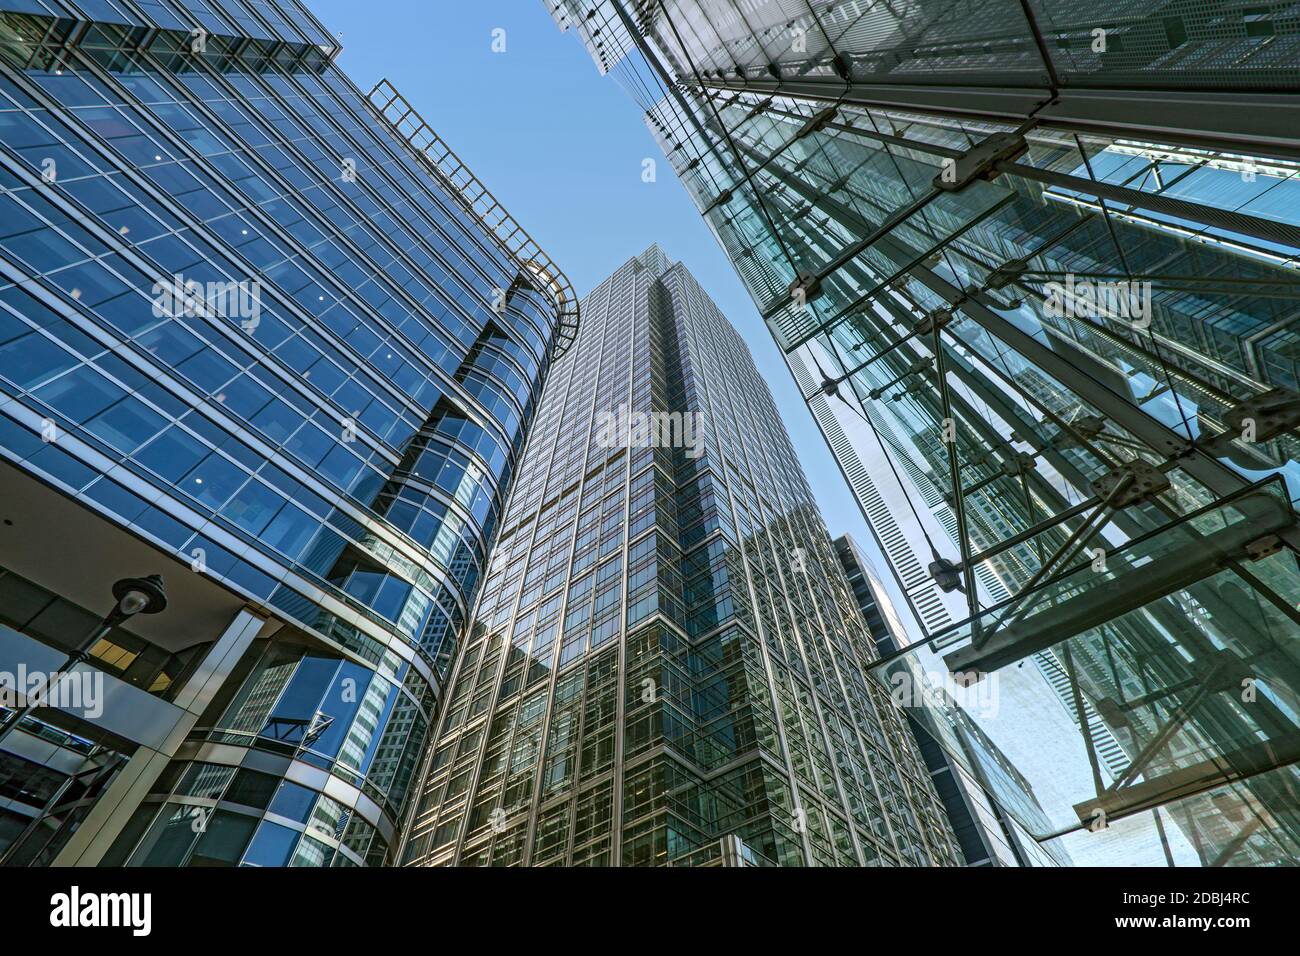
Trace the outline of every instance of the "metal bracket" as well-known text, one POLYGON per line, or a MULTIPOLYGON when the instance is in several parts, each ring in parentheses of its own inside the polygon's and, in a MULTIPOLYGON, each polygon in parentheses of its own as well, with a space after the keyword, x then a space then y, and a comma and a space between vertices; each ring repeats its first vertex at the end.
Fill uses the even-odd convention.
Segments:
MULTIPOLYGON (((1084 438, 1091 441, 1096 439, 1105 431, 1106 420, 1100 416, 1090 415, 1084 415, 1069 423, 1071 428, 1084 438)), ((1070 437, 1068 432, 1062 432, 1063 436, 1070 437)))
POLYGON ((1095 495, 1109 502, 1111 509, 1117 510, 1148 499, 1170 489, 1170 482, 1166 475, 1143 459, 1135 459, 1119 466, 1091 483, 1092 490, 1095 495), (1110 496, 1124 479, 1130 479, 1128 486, 1120 491, 1112 500, 1110 496))
POLYGON ((869 393, 869 397, 873 400, 879 400, 889 389, 903 381, 906 377, 923 373, 932 367, 933 363, 932 359, 923 356, 917 358, 898 375, 894 378, 872 389, 869 393))
POLYGON ((729 202, 733 195, 732 189, 725 187, 703 211, 706 214, 719 206, 729 202))
POLYGON ((1028 269, 1028 262, 1022 258, 1004 263, 987 276, 985 289, 998 292, 1026 273, 1028 269))
POLYGON ((796 133, 794 139, 799 140, 822 130, 838 116, 838 109, 833 106, 819 111, 807 119, 803 125, 796 133))
POLYGON ((1028 146, 1024 136, 1013 133, 997 133, 971 148, 961 157, 944 160, 943 169, 932 181, 933 188, 949 192, 960 192, 977 179, 991 180, 999 174, 995 164, 1014 161, 1027 151, 1028 146))
POLYGON ((941 329, 952 321, 953 315, 951 311, 941 308, 933 311, 918 320, 914 327, 914 331, 919 335, 929 334, 937 329, 941 329))
POLYGON ((1255 441, 1266 441, 1300 425, 1300 393, 1284 388, 1275 388, 1265 393, 1242 401, 1224 414, 1224 423, 1231 429, 1239 434, 1245 430, 1248 422, 1254 423, 1255 441))
POLYGON ((817 274, 809 271, 798 272, 788 287, 787 292, 792 302, 797 301, 804 303, 810 302, 821 295, 822 291, 821 280, 817 274))
POLYGON ((895 403, 902 401, 906 397, 915 394, 925 392, 929 389, 929 385, 924 382, 915 382, 889 397, 895 403))
POLYGON ((1281 551, 1283 546, 1279 537, 1275 535, 1267 535, 1246 544, 1245 548, 1248 559, 1253 562, 1268 557, 1281 551))
POLYGON ((949 592, 962 589, 961 580, 961 566, 947 559, 939 558, 928 565, 928 570, 940 589, 945 592, 949 592))
POLYGON ((1001 472, 1007 476, 1015 476, 1037 468, 1037 459, 1032 455, 1018 452, 1012 457, 1008 457, 1001 462, 1001 472))

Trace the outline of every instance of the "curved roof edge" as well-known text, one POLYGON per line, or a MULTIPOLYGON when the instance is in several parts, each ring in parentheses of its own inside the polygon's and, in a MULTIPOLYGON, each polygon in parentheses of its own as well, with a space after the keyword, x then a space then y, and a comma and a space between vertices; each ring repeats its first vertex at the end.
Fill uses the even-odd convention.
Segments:
POLYGON ((554 304, 557 316, 557 326, 552 351, 553 359, 562 356, 576 339, 580 315, 579 301, 569 280, 553 261, 516 221, 468 167, 429 126, 423 118, 387 79, 381 79, 366 98, 375 111, 450 190, 473 216, 480 221, 505 252, 516 261, 522 274, 535 279, 554 304))

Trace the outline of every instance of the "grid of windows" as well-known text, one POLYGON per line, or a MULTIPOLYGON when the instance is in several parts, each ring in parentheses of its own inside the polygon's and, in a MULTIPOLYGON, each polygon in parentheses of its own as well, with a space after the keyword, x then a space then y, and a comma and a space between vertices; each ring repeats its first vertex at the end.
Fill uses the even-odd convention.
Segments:
POLYGON ((737 835, 757 858, 784 865, 952 864, 956 849, 919 760, 887 696, 863 675, 873 650, 773 402, 739 336, 687 271, 653 246, 597 287, 583 302, 583 324, 572 352, 557 363, 542 401, 463 654, 457 665, 402 861, 417 864, 508 865, 680 865, 713 860, 721 837, 737 835), (674 440, 613 440, 601 427, 620 413, 688 413, 697 431, 674 440))

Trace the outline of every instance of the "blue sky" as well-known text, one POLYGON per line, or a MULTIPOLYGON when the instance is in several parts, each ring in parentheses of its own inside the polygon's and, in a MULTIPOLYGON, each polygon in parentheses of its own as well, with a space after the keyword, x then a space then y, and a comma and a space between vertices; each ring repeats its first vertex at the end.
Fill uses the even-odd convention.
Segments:
POLYGON ((575 34, 559 32, 540 0, 369 0, 305 0, 329 30, 339 35, 344 49, 338 63, 364 91, 384 77, 396 86, 568 275, 582 296, 629 258, 656 240, 671 258, 683 261, 745 338, 774 395, 832 534, 850 531, 862 542, 868 536, 863 519, 750 298, 643 124, 640 110, 611 76, 602 78, 575 34), (642 162, 650 157, 658 163, 657 182, 642 182, 642 162), (506 52, 492 52, 493 29, 505 29, 506 52))

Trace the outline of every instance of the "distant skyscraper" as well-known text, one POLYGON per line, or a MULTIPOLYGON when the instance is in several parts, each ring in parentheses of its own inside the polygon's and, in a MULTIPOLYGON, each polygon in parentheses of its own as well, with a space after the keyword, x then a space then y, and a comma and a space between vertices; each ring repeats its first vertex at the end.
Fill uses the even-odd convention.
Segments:
MULTIPOLYGON (((545 0, 561 28, 575 28, 600 68, 624 80, 681 180, 745 282, 861 505, 917 628, 910 654, 927 669, 1000 674, 1004 707, 984 728, 1030 779, 1051 820, 1034 836, 1098 848, 1126 829, 1150 862, 1250 865, 1300 862, 1300 673, 1297 669, 1300 530, 1293 505, 1300 500, 1300 282, 1300 21, 1276 7, 993 0, 793 4, 768 0, 545 0)), ((917 707, 918 720, 947 723, 949 716, 917 707)))
POLYGON ((888 695, 865 675, 875 654, 772 399, 740 337, 686 269, 653 246, 620 268, 586 297, 577 344, 553 369, 451 688, 402 861, 416 864, 525 865, 956 865, 961 861, 926 772, 888 695))
POLYGON ((545 372, 574 333, 576 302, 560 272, 390 86, 364 95, 333 64, 337 42, 296 0, 174 0, 66 5, 55 0, 0 0, 0 458, 0 671, 9 678, 0 718, 0 850, 7 864, 372 865, 390 861, 450 662, 454 659, 545 372), (135 618, 86 647, 117 577, 162 571, 171 603, 163 613, 135 618), (49 673, 81 649, 69 667, 95 700, 33 707, 26 675, 49 673))
MULTIPOLYGON (((967 865, 1036 866, 1069 865, 1069 857, 1061 848, 1039 845, 1011 813, 1002 810, 1002 804, 1011 804, 1046 827, 1046 818, 1027 780, 954 702, 948 713, 965 760, 950 757, 927 729, 910 712, 905 719, 931 776, 967 865)), ((898 636, 899 618, 872 567, 852 537, 844 534, 833 541, 836 552, 880 657, 894 655, 907 643, 898 636)))

